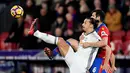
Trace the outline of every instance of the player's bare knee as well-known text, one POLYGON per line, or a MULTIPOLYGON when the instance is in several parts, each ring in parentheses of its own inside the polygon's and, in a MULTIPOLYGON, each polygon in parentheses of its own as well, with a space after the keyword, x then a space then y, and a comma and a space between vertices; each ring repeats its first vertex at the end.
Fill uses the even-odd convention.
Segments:
POLYGON ((67 41, 73 45, 74 44, 78 44, 78 41, 74 39, 68 39, 67 41))
POLYGON ((64 39, 60 37, 58 39, 58 43, 63 43, 64 39))
POLYGON ((69 42, 75 51, 77 51, 78 45, 78 41, 74 39, 68 39, 67 41, 69 42))
POLYGON ((76 40, 71 38, 67 40, 69 43, 73 44, 76 40))
POLYGON ((63 38, 59 37, 58 40, 57 46, 58 46, 60 51, 63 57, 64 56, 66 55, 69 48, 69 46, 63 38))
POLYGON ((58 45, 66 45, 66 42, 63 38, 59 37, 58 40, 58 45))
POLYGON ((72 42, 73 39, 71 38, 67 40, 68 42, 72 42))

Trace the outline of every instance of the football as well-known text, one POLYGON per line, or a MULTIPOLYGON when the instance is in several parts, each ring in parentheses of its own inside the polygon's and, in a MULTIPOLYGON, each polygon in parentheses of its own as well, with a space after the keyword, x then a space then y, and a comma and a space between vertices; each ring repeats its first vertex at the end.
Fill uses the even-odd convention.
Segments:
POLYGON ((22 7, 18 5, 14 5, 11 9, 10 11, 12 16, 15 18, 20 18, 22 15, 23 17, 24 11, 22 7))

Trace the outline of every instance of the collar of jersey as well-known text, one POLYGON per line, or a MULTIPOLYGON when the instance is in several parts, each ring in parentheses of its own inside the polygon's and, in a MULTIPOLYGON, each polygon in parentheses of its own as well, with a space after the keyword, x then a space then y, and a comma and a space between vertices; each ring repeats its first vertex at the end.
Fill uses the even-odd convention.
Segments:
POLYGON ((98 27, 97 26, 96 31, 97 33, 102 26, 107 26, 103 23, 98 27))
POLYGON ((86 36, 94 32, 94 29, 93 31, 87 34, 85 32, 84 35, 86 36))

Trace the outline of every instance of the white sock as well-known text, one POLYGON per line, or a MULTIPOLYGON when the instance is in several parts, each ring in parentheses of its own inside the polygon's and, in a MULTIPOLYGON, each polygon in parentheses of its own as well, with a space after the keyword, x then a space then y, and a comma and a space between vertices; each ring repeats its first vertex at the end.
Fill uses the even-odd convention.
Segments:
POLYGON ((57 44, 58 40, 58 37, 53 36, 49 34, 43 33, 37 30, 34 34, 34 36, 41 39, 47 43, 53 44, 57 44))

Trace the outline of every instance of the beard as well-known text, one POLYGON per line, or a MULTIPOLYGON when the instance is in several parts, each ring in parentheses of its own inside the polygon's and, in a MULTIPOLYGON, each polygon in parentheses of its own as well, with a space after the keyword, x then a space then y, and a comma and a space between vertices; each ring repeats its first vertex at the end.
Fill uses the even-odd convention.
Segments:
POLYGON ((85 32, 85 30, 82 26, 82 32, 85 32))
POLYGON ((99 22, 99 20, 95 20, 95 23, 98 24, 99 22))
POLYGON ((94 25, 94 29, 96 29, 98 25, 99 21, 100 20, 95 20, 94 23, 95 21, 94 25))

